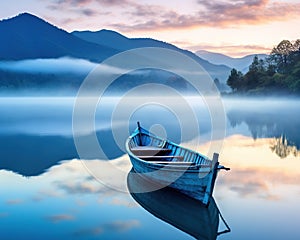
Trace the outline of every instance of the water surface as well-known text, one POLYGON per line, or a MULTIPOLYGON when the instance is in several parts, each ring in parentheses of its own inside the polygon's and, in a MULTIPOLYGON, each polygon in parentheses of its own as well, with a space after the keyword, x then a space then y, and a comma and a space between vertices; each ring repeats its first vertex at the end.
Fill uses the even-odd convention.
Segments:
MULTIPOLYGON (((142 236, 146 239, 164 238, 173 239, 193 239, 191 235, 173 226, 150 213, 137 203, 129 193, 117 191, 109 187, 106 181, 114 182, 116 176, 111 175, 109 169, 105 169, 105 179, 104 184, 96 180, 85 167, 92 166, 98 169, 102 160, 109 161, 127 175, 132 167, 124 150, 125 135, 134 129, 137 119, 145 127, 197 151, 208 154, 210 146, 221 139, 211 139, 211 131, 222 131, 222 129, 212 129, 209 109, 197 98, 188 99, 198 120, 197 132, 192 126, 185 128, 185 134, 181 131, 183 123, 191 121, 192 115, 180 115, 158 104, 148 104, 135 110, 128 120, 116 115, 112 125, 111 116, 118 103, 118 99, 106 99, 95 112, 95 124, 93 133, 85 124, 86 118, 82 115, 82 130, 80 137, 85 138, 95 133, 104 153, 96 158, 80 159, 74 143, 72 133, 73 98, 0 98, 0 184, 1 188, 0 203, 0 219, 1 239, 19 239, 25 236, 35 239, 77 238, 82 239, 138 239, 142 236), (115 136, 121 136, 116 144, 115 136)), ((226 123, 225 135, 220 154, 220 162, 232 170, 228 172, 220 172, 214 191, 214 197, 216 204, 233 231, 219 236, 219 239, 299 239, 298 227, 300 220, 299 212, 300 186, 300 159, 299 155, 300 143, 299 131, 300 125, 300 115, 299 100, 274 99, 265 100, 261 99, 225 99, 224 104, 226 123)), ((219 230, 224 229, 224 225, 220 224, 219 230)), ((127 185, 126 178, 123 186, 127 185)), ((182 200, 183 205, 187 202, 182 200)))

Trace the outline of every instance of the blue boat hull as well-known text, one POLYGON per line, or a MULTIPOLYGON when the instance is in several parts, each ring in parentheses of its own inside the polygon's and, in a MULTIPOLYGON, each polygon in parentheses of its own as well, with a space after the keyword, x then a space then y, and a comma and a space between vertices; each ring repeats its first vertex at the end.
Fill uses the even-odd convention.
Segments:
POLYGON ((167 167, 158 167, 154 166, 149 162, 143 162, 139 159, 134 157, 130 157, 131 162, 135 172, 139 173, 142 177, 149 181, 154 183, 162 187, 168 186, 173 188, 182 193, 201 201, 206 205, 208 204, 211 193, 212 192, 208 191, 208 186, 214 184, 217 172, 217 169, 209 169, 211 168, 202 169, 201 171, 197 170, 182 169, 180 170, 167 167))
POLYGON ((126 149, 135 172, 139 174, 145 179, 153 183, 153 189, 149 189, 149 191, 168 186, 173 188, 189 196, 201 201, 203 204, 208 205, 213 191, 215 181, 219 167, 218 154, 214 154, 213 160, 211 160, 201 154, 180 146, 168 140, 162 139, 142 128, 138 124, 138 127, 126 141, 126 149))

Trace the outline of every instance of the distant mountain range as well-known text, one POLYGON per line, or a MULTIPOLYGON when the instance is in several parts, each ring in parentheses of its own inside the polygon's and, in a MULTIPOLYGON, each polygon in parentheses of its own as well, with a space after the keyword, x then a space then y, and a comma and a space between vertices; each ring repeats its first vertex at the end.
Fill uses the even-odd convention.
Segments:
POLYGON ((158 47, 170 49, 183 53, 190 57, 202 65, 205 70, 214 78, 218 78, 221 82, 225 83, 229 74, 231 69, 225 66, 220 66, 212 64, 189 51, 181 49, 169 43, 147 38, 142 38, 130 39, 116 32, 108 30, 103 30, 96 32, 92 32, 86 31, 69 33, 64 30, 50 24, 42 19, 28 13, 23 13, 18 16, 0 21, 0 60, 15 60, 68 57, 84 59, 98 63, 111 56, 122 51, 134 48, 147 47, 158 47))
POLYGON ((253 54, 249 55, 239 58, 233 58, 223 54, 212 52, 211 52, 204 50, 200 50, 195 53, 201 58, 206 60, 213 64, 220 65, 225 65, 231 68, 234 68, 245 73, 246 72, 247 72, 249 67, 252 62, 255 55, 257 55, 259 59, 264 59, 269 55, 265 54, 253 54))
POLYGON ((104 29, 99 31, 94 32, 88 31, 76 31, 72 32, 72 34, 86 41, 93 43, 99 44, 107 47, 116 49, 120 51, 124 51, 136 48, 149 47, 157 47, 169 49, 182 53, 190 57, 194 60, 198 62, 213 78, 218 78, 221 82, 225 83, 231 69, 226 66, 219 66, 208 62, 190 51, 181 49, 171 44, 161 41, 149 38, 128 38, 121 34, 117 32, 110 30, 106 30, 104 29))

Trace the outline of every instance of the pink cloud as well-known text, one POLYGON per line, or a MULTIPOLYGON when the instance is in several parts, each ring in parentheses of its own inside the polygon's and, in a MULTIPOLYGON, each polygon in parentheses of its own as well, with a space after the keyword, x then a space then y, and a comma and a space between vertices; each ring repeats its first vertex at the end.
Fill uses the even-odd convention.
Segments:
POLYGON ((300 3, 293 3, 275 2, 273 3, 268 0, 261 0, 223 1, 199 0, 195 8, 196 13, 192 14, 181 14, 177 12, 160 7, 150 5, 146 6, 134 3, 132 6, 131 15, 136 19, 136 23, 132 24, 114 23, 111 26, 120 30, 127 31, 131 31, 158 30, 188 28, 213 26, 224 27, 236 26, 242 24, 260 24, 275 21, 287 20, 294 16, 298 16, 300 13, 300 3))

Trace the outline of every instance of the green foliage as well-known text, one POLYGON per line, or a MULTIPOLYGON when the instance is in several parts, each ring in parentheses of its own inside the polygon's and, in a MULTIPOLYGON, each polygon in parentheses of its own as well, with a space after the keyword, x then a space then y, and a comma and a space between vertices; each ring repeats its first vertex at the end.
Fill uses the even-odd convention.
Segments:
POLYGON ((243 81, 243 74, 239 71, 237 71, 234 67, 231 71, 231 73, 227 81, 228 86, 230 86, 231 87, 233 91, 239 91, 242 89, 240 88, 243 84, 242 85, 243 81))
POLYGON ((229 77, 228 76, 227 84, 231 87, 233 92, 252 94, 267 94, 275 92, 298 94, 300 94, 300 38, 293 43, 287 40, 281 41, 271 52, 268 58, 264 60, 259 60, 257 56, 255 56, 252 63, 249 67, 248 72, 244 75, 233 68, 229 77))

